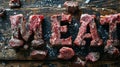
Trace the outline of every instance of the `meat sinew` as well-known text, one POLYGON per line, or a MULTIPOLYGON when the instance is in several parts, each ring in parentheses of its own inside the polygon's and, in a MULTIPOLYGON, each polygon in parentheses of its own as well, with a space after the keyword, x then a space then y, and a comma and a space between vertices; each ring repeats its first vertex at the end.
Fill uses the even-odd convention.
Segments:
POLYGON ((10 0, 9 5, 10 8, 17 8, 21 7, 21 3, 20 0, 10 0))
POLYGON ((62 21, 63 23, 71 23, 71 15, 68 15, 63 13, 61 15, 54 15, 51 17, 52 22, 51 23, 52 26, 51 27, 52 27, 52 33, 50 38, 50 43, 51 43, 51 45, 55 45, 55 46, 61 44, 61 45, 71 45, 72 44, 72 39, 71 39, 71 36, 67 38, 60 39, 61 36, 61 31, 62 33, 64 32, 65 33, 67 32, 67 25, 64 25, 64 26, 60 26, 60 21, 62 21), (59 16, 61 16, 61 19, 59 21, 58 18, 59 16), (64 22, 65 21, 65 22, 64 22))
POLYGON ((42 22, 44 18, 44 16, 42 15, 31 15, 29 21, 30 19, 30 26, 29 24, 30 30, 34 32, 34 40, 32 42, 32 46, 37 47, 42 45, 43 43, 44 45, 44 41, 42 35, 42 22))
POLYGON ((66 60, 71 59, 75 54, 74 50, 71 48, 67 47, 63 47, 58 51, 60 52, 58 56, 58 58, 66 60))
POLYGON ((64 4, 64 5, 67 9, 67 12, 73 14, 78 13, 76 12, 80 10, 79 9, 78 5, 79 7, 78 2, 70 1, 66 1, 64 4))
POLYGON ((96 52, 91 52, 86 56, 86 60, 89 61, 95 62, 96 61, 100 58, 100 53, 96 52))
POLYGON ((32 51, 30 55, 33 59, 44 60, 45 59, 47 55, 47 51, 37 50, 33 50, 35 51, 32 51))

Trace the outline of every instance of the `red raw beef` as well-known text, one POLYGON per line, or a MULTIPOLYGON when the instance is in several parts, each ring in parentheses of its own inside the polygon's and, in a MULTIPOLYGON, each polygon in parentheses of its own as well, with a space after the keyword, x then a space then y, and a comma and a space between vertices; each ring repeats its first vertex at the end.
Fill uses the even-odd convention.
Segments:
POLYGON ((15 47, 23 46, 23 42, 24 44, 23 40, 20 40, 12 37, 9 41, 9 45, 14 48, 15 47))
POLYGON ((96 52, 91 52, 86 56, 86 60, 89 61, 95 62, 96 61, 100 58, 100 53, 96 52))
POLYGON ((71 48, 67 47, 63 47, 58 51, 60 52, 58 56, 58 58, 66 60, 71 59, 75 54, 74 50, 71 48))
POLYGON ((73 61, 71 66, 74 67, 85 67, 86 62, 81 59, 78 57, 77 58, 74 62, 73 61))
POLYGON ((120 55, 119 49, 115 47, 114 47, 113 43, 114 45, 114 41, 112 40, 107 40, 107 44, 104 49, 105 51, 106 52, 112 55, 117 55, 115 56, 120 55))
POLYGON ((66 21, 70 23, 71 23, 72 17, 70 14, 66 14, 62 13, 61 17, 61 21, 66 21))
POLYGON ((68 31, 67 26, 68 25, 63 25, 65 26, 61 26, 60 29, 61 32, 64 33, 68 31))
POLYGON ((66 21, 70 23, 71 23, 71 15, 67 15, 63 13, 60 15, 54 15, 51 17, 52 23, 51 21, 52 33, 50 39, 51 46, 52 45, 60 45, 58 44, 65 45, 72 45, 72 40, 71 36, 65 39, 60 39, 61 35, 60 32, 62 32, 66 33, 67 31, 67 26, 66 25, 62 26, 60 26, 60 22, 61 21, 63 21, 64 24, 64 20, 66 23, 66 21), (58 16, 61 16, 61 20, 60 21, 58 21, 58 16))
POLYGON ((16 15, 10 16, 11 25, 12 33, 12 37, 9 42, 9 45, 12 47, 18 46, 16 47, 21 46, 23 45, 22 35, 21 35, 24 31, 24 27, 23 26, 24 22, 24 18, 22 14, 18 14, 16 15))
POLYGON ((31 15, 29 19, 30 23, 29 25, 30 29, 30 30, 34 32, 34 40, 32 42, 32 46, 33 46, 37 47, 42 45, 43 43, 44 45, 44 40, 42 38, 42 22, 44 18, 44 16, 42 15, 31 15))
POLYGON ((92 46, 98 46, 102 45, 102 39, 99 38, 97 31, 96 23, 94 22, 95 16, 93 15, 83 14, 80 19, 81 26, 80 26, 78 34, 74 42, 74 44, 78 46, 83 45, 85 45, 87 43, 83 40, 86 38, 92 38, 91 45, 92 46), (86 33, 86 31, 88 24, 90 28, 90 33, 86 33))
POLYGON ((48 52, 39 50, 36 50, 32 51, 30 55, 33 59, 44 60, 46 58, 47 54, 47 53, 48 52))
POLYGON ((50 39, 50 41, 51 45, 55 45, 60 44, 60 29, 59 29, 60 27, 60 23, 57 18, 57 15, 53 15, 51 18, 52 22, 51 21, 52 33, 50 39))
POLYGON ((71 36, 65 39, 61 39, 61 44, 64 45, 71 45, 72 43, 72 38, 71 40, 72 37, 71 36))
POLYGON ((117 38, 113 37, 116 35, 114 34, 118 32, 116 32, 117 25, 116 27, 117 23, 120 23, 120 14, 118 13, 119 14, 114 14, 102 16, 101 15, 100 22, 102 25, 108 24, 109 26, 109 39, 107 40, 107 44, 104 49, 105 49, 105 52, 109 52, 107 53, 112 54, 119 55, 120 53, 118 49, 118 48, 115 47, 117 43, 115 42, 117 42, 117 38))

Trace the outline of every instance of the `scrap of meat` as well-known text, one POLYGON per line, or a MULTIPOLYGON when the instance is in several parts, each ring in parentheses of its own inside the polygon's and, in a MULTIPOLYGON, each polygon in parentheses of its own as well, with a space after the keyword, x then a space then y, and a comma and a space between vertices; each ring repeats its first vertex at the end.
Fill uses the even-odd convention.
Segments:
POLYGON ((99 37, 97 32, 96 23, 94 22, 95 16, 93 15, 83 14, 85 15, 82 15, 80 20, 81 26, 80 26, 78 34, 75 40, 74 39, 74 44, 78 46, 83 45, 85 45, 86 44, 84 40, 86 38, 92 38, 91 45, 92 46, 97 46, 95 45, 99 46, 102 45, 102 39, 99 38, 101 37, 99 37), (90 28, 90 33, 86 33, 87 28, 88 24, 90 28))
POLYGON ((78 10, 79 12, 79 8, 78 5, 79 7, 78 2, 70 1, 66 1, 64 4, 64 5, 67 9, 68 13, 75 14, 78 10))
POLYGON ((107 40, 107 45, 105 46, 104 51, 112 55, 114 55, 119 56, 120 54, 119 49, 115 47, 114 48, 113 42, 114 44, 114 40, 107 40))
POLYGON ((37 50, 33 50, 35 51, 32 51, 30 55, 33 59, 44 60, 45 59, 47 55, 47 51, 37 50))
POLYGON ((23 42, 24 44, 23 40, 20 40, 12 37, 9 41, 9 45, 14 48, 15 47, 23 46, 23 42))
POLYGON ((44 16, 42 15, 31 15, 29 20, 30 22, 29 26, 31 31, 35 32, 34 33, 34 40, 32 42, 32 46, 36 46, 34 47, 41 46, 43 43, 44 45, 44 40, 42 38, 42 22, 44 18, 44 16))
POLYGON ((23 19, 23 14, 19 14, 11 16, 10 17, 11 25, 11 29, 14 29, 18 28, 21 23, 22 23, 23 19))
POLYGON ((86 60, 89 61, 93 62, 97 61, 100 57, 100 53, 96 52, 91 52, 86 56, 86 60))
POLYGON ((102 43, 102 38, 101 40, 97 32, 97 30, 96 23, 94 21, 90 23, 89 24, 91 34, 92 40, 90 45, 93 46, 99 45, 98 46, 102 45, 103 41, 102 43))
POLYGON ((107 24, 112 22, 116 22, 120 23, 120 13, 116 14, 114 14, 102 16, 100 16, 100 21, 101 25, 107 24))
POLYGON ((58 58, 66 60, 71 59, 75 54, 74 50, 71 48, 67 47, 63 47, 58 51, 60 52, 58 56, 58 58))
POLYGON ((60 44, 60 28, 59 30, 60 26, 60 23, 57 18, 57 15, 53 15, 51 18, 52 22, 51 21, 52 33, 50 39, 51 46, 52 45, 60 44))
POLYGON ((61 21, 66 21, 70 23, 71 23, 72 17, 70 14, 66 14, 62 13, 61 17, 61 21))
POLYGON ((22 14, 20 14, 16 15, 10 16, 11 25, 12 33, 12 39, 11 37, 9 44, 10 42, 10 46, 14 45, 14 47, 17 46, 22 46, 23 44, 22 35, 21 35, 24 31, 25 30, 23 26, 22 26, 24 22, 23 23, 24 19, 22 18, 24 18, 22 14))
POLYGON ((65 26, 61 26, 60 29, 61 32, 64 33, 68 31, 67 26, 68 25, 63 25, 65 26))
POLYGON ((72 38, 71 40, 72 37, 71 36, 65 39, 61 39, 61 44, 64 45, 71 45, 72 43, 72 38))
POLYGON ((107 40, 107 44, 104 49, 105 49, 105 52, 108 52, 110 54, 115 54, 119 55, 120 52, 119 52, 118 48, 114 47, 116 46, 116 43, 114 43, 118 41, 116 41, 117 39, 116 33, 117 34, 116 28, 117 26, 116 27, 117 23, 120 23, 120 14, 112 14, 110 15, 101 16, 100 23, 103 25, 108 24, 109 26, 109 39, 107 40))
POLYGON ((21 3, 20 0, 10 0, 9 5, 10 8, 17 8, 21 7, 21 3))
POLYGON ((74 62, 73 61, 71 66, 74 67, 85 67, 86 62, 81 59, 78 57, 77 58, 74 62))
POLYGON ((64 20, 66 23, 66 21, 70 23, 71 23, 71 16, 70 15, 66 15, 62 13, 61 15, 53 15, 51 18, 52 22, 51 23, 52 27, 51 25, 52 29, 52 33, 50 39, 51 46, 52 45, 56 45, 60 44, 65 45, 71 45, 72 43, 72 41, 71 36, 65 39, 60 39, 61 35, 60 32, 62 32, 66 33, 67 31, 67 26, 66 25, 62 26, 60 26, 60 22, 61 21, 63 21, 64 24, 64 20), (60 21, 58 21, 58 16, 61 16, 61 20, 60 21))

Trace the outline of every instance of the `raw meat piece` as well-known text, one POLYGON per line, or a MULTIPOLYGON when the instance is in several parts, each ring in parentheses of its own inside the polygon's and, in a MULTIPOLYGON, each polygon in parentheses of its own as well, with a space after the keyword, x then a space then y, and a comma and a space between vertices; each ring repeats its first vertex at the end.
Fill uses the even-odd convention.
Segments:
POLYGON ((80 19, 81 26, 80 26, 78 34, 74 42, 74 44, 78 46, 87 44, 84 42, 86 41, 82 41, 86 38, 92 38, 91 45, 92 46, 98 46, 102 45, 102 39, 99 38, 97 31, 96 23, 94 22, 95 16, 93 15, 83 14, 80 19), (87 33, 86 35, 86 31, 88 24, 90 28, 90 33, 87 33))
POLYGON ((78 35, 77 36, 75 40, 74 39, 74 44, 80 46, 81 42, 82 44, 83 37, 86 32, 87 25, 94 19, 91 15, 85 14, 83 15, 81 15, 81 20, 80 18, 81 25, 79 29, 78 35))
POLYGON ((98 34, 97 31, 96 23, 94 21, 90 23, 89 24, 90 30, 92 38, 91 45, 92 46, 97 46, 98 44, 98 46, 102 45, 103 41, 102 43, 102 39, 100 39, 98 34))
POLYGON ((70 1, 66 1, 64 4, 64 6, 67 8, 67 12, 73 14, 80 12, 79 11, 79 7, 78 2, 70 1))
POLYGON ((86 56, 86 60, 89 61, 95 62, 96 61, 100 58, 100 53, 96 52, 91 52, 86 56))
POLYGON ((52 22, 51 23, 52 27, 51 25, 52 29, 52 33, 50 38, 50 42, 52 46, 53 44, 55 46, 60 44, 65 45, 71 45, 72 43, 72 41, 71 36, 65 39, 60 39, 61 35, 60 32, 65 32, 63 33, 67 32, 67 26, 66 25, 64 26, 60 26, 60 21, 63 21, 64 24, 64 21, 71 22, 71 17, 72 16, 68 15, 62 13, 61 15, 53 15, 51 18, 52 22), (62 20, 58 21, 58 17, 61 16, 61 19, 62 20))
POLYGON ((102 16, 100 16, 100 21, 101 25, 107 24, 112 22, 116 22, 117 20, 117 23, 120 23, 120 13, 116 14, 114 14, 102 16))
POLYGON ((90 33, 86 33, 88 34, 85 34, 83 38, 92 38, 92 35, 90 33))
POLYGON ((31 15, 29 20, 30 22, 30 26, 29 24, 30 30, 34 32, 34 40, 32 42, 32 46, 35 47, 42 46, 40 45, 44 44, 44 40, 42 38, 42 22, 44 18, 44 16, 42 15, 31 15))
POLYGON ((13 47, 14 48, 18 47, 23 46, 23 42, 24 44, 23 40, 20 40, 12 37, 9 41, 9 46, 13 47))
POLYGON ((72 37, 71 36, 65 39, 61 39, 61 45, 71 45, 72 43, 72 37))
POLYGON ((85 67, 86 62, 82 60, 78 57, 77 58, 77 59, 73 62, 71 66, 74 67, 85 67))
POLYGON ((58 58, 66 60, 71 59, 75 54, 73 49, 68 47, 63 47, 58 51, 60 52, 58 56, 58 58))
POLYGON ((9 5, 10 8, 17 8, 21 7, 21 3, 20 0, 10 0, 9 5))
POLYGON ((68 31, 67 26, 68 25, 63 25, 65 26, 61 26, 60 29, 61 32, 64 33, 68 31))
POLYGON ((11 26, 12 29, 15 29, 19 27, 19 24, 20 26, 23 20, 23 14, 18 14, 16 15, 10 16, 11 26))
POLYGON ((55 15, 51 16, 52 23, 51 21, 52 33, 50 39, 50 41, 51 45, 55 45, 60 44, 60 31, 59 27, 60 29, 60 24, 57 18, 57 15, 55 15))
POLYGON ((70 23, 71 23, 72 17, 70 14, 66 14, 62 13, 61 17, 61 21, 66 21, 70 23))
POLYGON ((120 55, 119 49, 113 46, 115 45, 113 45, 114 41, 112 40, 107 40, 107 44, 104 49, 104 51, 112 55, 120 55))
POLYGON ((23 25, 24 21, 24 18, 22 14, 20 14, 16 15, 10 16, 11 25, 12 33, 12 37, 9 42, 9 45, 12 47, 17 47, 15 46, 19 47, 17 46, 22 46, 24 42, 23 42, 21 33, 22 34, 23 34, 25 30, 24 29, 23 25))
POLYGON ((119 24, 120 20, 120 14, 118 13, 119 14, 114 14, 102 16, 101 17, 100 21, 101 19, 100 23, 103 25, 108 24, 109 26, 109 39, 107 40, 107 44, 104 49, 105 51, 106 52, 110 54, 112 54, 119 55, 120 53, 118 49, 118 48, 115 47, 117 43, 117 38, 116 34, 117 36, 117 31, 116 30, 117 26, 116 26, 118 22, 119 24))
POLYGON ((45 59, 47 55, 47 51, 35 50, 33 51, 32 51, 30 55, 33 59, 44 60, 45 59))
MULTIPOLYGON (((33 30, 34 32, 38 29, 36 28, 40 28, 40 32, 41 30, 42 31, 41 26, 42 20, 43 22, 44 16, 42 15, 31 15, 29 18, 30 25, 28 26, 30 26, 30 30, 33 30)), ((41 32, 41 33, 42 33, 42 32, 41 32)))

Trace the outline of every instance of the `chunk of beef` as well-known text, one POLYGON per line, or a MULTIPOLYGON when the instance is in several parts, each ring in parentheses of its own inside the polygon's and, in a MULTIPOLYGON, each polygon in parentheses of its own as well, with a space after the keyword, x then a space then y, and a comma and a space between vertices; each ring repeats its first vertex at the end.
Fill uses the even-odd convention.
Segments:
POLYGON ((102 45, 102 39, 100 39, 100 37, 98 35, 96 24, 94 20, 96 18, 94 17, 96 16, 92 15, 85 14, 81 16, 80 20, 81 26, 80 26, 78 34, 75 40, 74 39, 74 44, 78 46, 87 44, 84 42, 86 41, 82 41, 86 38, 91 38, 92 39, 91 44, 91 46, 98 46, 102 45), (86 33, 87 29, 87 28, 88 24, 90 28, 90 33, 86 33))
POLYGON ((64 6, 67 8, 67 12, 73 14, 80 12, 79 11, 79 7, 78 2, 70 1, 66 1, 64 4, 64 6))
POLYGON ((72 43, 72 37, 71 36, 65 39, 61 39, 61 44, 64 45, 71 45, 72 43))
POLYGON ((116 56, 120 55, 119 49, 115 47, 114 48, 113 42, 115 41, 111 40, 107 40, 107 44, 104 49, 104 51, 112 55, 116 55, 116 56))
POLYGON ((30 55, 33 59, 44 60, 45 59, 47 55, 47 51, 37 50, 33 50, 35 51, 32 51, 30 55))
POLYGON ((99 34, 98 36, 96 24, 94 21, 89 24, 90 28, 90 29, 92 40, 90 45, 93 46, 97 46, 98 44, 98 46, 102 45, 103 42, 101 38, 100 40, 99 34))
POLYGON ((70 14, 66 14, 62 13, 61 17, 61 21, 66 21, 70 23, 71 23, 72 17, 70 14))
POLYGON ((108 24, 109 26, 109 39, 107 40, 107 44, 104 49, 106 50, 104 51, 110 54, 111 54, 115 55, 113 54, 117 55, 115 54, 119 55, 119 50, 115 47, 117 43, 118 46, 117 41, 118 41, 117 38, 117 30, 116 32, 117 25, 116 27, 117 23, 119 23, 120 22, 119 18, 120 20, 120 14, 119 13, 118 14, 114 14, 102 16, 101 17, 100 21, 101 19, 100 23, 103 25, 108 24))
POLYGON ((60 24, 57 18, 58 16, 57 15, 53 15, 52 17, 51 15, 51 20, 52 20, 51 24, 52 30, 51 29, 52 33, 50 39, 50 41, 51 45, 55 45, 60 44, 60 32, 59 27, 60 29, 60 24))
POLYGON ((9 5, 10 8, 17 8, 21 7, 21 3, 20 0, 10 0, 9 5))
POLYGON ((18 47, 23 46, 23 42, 24 44, 23 40, 20 40, 12 37, 9 41, 9 46, 13 47, 14 48, 18 47))
POLYGON ((60 39, 61 36, 61 33, 60 32, 64 32, 65 33, 67 32, 67 26, 65 25, 64 26, 60 26, 60 21, 63 21, 63 23, 66 23, 67 22, 71 23, 71 15, 68 15, 63 13, 59 15, 53 15, 53 16, 51 16, 51 20, 53 21, 51 22, 51 27, 52 27, 52 33, 50 38, 50 43, 51 43, 51 45, 57 46, 56 45, 62 44, 62 45, 72 45, 72 39, 71 39, 71 36, 67 38, 60 39), (61 16, 61 20, 58 20, 58 17, 61 16), (65 22, 64 22, 65 21, 65 22))
POLYGON ((78 57, 77 58, 74 62, 73 61, 71 66, 74 67, 85 67, 86 62, 81 59, 78 57))
POLYGON ((112 22, 116 22, 116 20, 119 24, 120 20, 120 13, 116 14, 114 14, 102 16, 100 16, 100 22, 102 25, 111 23, 112 22))
POLYGON ((24 31, 24 27, 22 26, 24 22, 22 21, 24 21, 23 18, 24 18, 22 14, 20 14, 16 15, 10 16, 11 25, 12 33, 12 39, 11 37, 9 44, 10 42, 10 46, 15 45, 12 47, 18 46, 22 46, 23 45, 22 34, 24 31))
POLYGON ((35 47, 42 46, 40 45, 44 44, 44 40, 42 38, 42 22, 44 18, 44 16, 42 15, 31 15, 29 20, 30 22, 29 26, 31 31, 35 32, 34 33, 34 40, 32 42, 32 46, 35 47))
POLYGON ((67 26, 68 25, 63 25, 65 26, 61 26, 60 29, 61 32, 64 33, 68 31, 67 26))
POLYGON ((74 39, 74 44, 80 46, 81 42, 82 44, 83 37, 86 32, 87 25, 93 20, 93 17, 91 15, 85 14, 83 15, 81 15, 81 20, 80 18, 81 25, 79 29, 78 35, 77 36, 75 40, 74 39))
POLYGON ((96 61, 100 58, 100 53, 96 52, 91 52, 86 56, 86 60, 89 61, 95 62, 96 61))
POLYGON ((58 56, 58 58, 66 60, 71 59, 75 54, 74 50, 71 48, 67 47, 63 47, 58 51, 60 52, 58 56))

